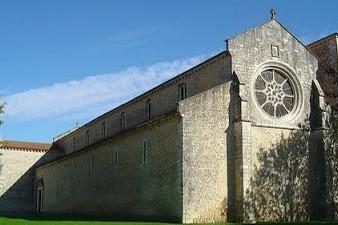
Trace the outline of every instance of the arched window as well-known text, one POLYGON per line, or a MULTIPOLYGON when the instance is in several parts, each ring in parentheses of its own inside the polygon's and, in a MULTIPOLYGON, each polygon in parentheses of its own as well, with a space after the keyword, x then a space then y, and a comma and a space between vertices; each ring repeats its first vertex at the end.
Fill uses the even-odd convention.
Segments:
POLYGON ((181 101, 185 99, 186 99, 187 95, 186 90, 186 84, 182 83, 184 84, 179 85, 179 101, 181 101))
POLYGON ((147 99, 145 106, 145 110, 146 116, 147 119, 151 119, 151 99, 147 99))
POLYGON ((43 178, 42 178, 37 181, 37 192, 36 199, 37 207, 37 211, 38 213, 42 213, 43 211, 43 199, 44 185, 43 178))
POLYGON ((126 129, 126 114, 127 113, 123 112, 121 114, 121 129, 124 130, 126 129))

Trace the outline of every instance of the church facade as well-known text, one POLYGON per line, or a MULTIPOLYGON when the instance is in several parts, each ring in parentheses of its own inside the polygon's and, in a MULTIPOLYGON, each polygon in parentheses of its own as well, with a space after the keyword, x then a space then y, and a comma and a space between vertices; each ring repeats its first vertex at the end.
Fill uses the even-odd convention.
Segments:
POLYGON ((327 217, 327 207, 325 183, 325 171, 322 170, 325 144, 323 140, 329 108, 325 100, 325 95, 317 79, 323 56, 319 54, 325 46, 330 49, 330 66, 338 72, 337 33, 327 39, 305 46, 273 17, 269 21, 226 40, 226 50, 124 104, 65 134, 54 141, 52 149, 47 154, 57 153, 53 159, 45 160, 35 167, 33 195, 37 212, 46 214, 165 220, 179 221, 184 223, 229 221, 304 220, 327 217))

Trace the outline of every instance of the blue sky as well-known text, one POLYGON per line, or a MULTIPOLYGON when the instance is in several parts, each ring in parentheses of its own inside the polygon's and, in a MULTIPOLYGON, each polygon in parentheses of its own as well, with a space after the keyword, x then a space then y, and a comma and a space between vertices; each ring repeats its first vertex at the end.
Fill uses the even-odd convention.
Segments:
POLYGON ((98 115, 122 103, 161 82, 196 64, 202 60, 224 49, 224 42, 226 38, 269 19, 269 11, 273 6, 277 11, 277 19, 302 41, 307 43, 334 32, 338 32, 338 1, 310 1, 276 1, 208 0, 135 1, 126 0, 122 1, 104 0, 97 1, 77 0, 39 1, 35 0, 25 1, 0 1, 0 93, 2 101, 7 101, 6 114, 1 117, 6 121, 0 128, 1 138, 35 141, 50 142, 54 136, 73 127, 77 120, 81 125, 98 115))

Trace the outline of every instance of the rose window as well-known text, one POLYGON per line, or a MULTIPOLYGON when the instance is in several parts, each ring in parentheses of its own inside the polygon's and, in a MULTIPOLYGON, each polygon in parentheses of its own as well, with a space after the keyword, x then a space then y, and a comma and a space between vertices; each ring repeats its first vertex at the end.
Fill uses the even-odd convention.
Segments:
POLYGON ((269 69, 264 71, 259 74, 255 82, 255 93, 258 103, 264 112, 274 118, 280 118, 290 113, 293 109, 295 105, 295 96, 293 87, 289 79, 282 73, 278 71, 273 69, 269 69))

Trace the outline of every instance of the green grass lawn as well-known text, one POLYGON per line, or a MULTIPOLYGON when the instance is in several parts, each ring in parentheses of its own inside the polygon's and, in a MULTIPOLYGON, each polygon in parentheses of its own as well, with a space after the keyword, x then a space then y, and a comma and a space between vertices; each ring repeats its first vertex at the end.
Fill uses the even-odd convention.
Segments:
MULTIPOLYGON (((74 219, 60 219, 50 218, 52 219, 44 218, 12 218, 0 217, 0 225, 175 225, 175 223, 171 223, 149 222, 128 222, 108 221, 101 221, 74 219)), ((309 222, 305 223, 293 223, 299 225, 316 225, 314 224, 323 225, 329 225, 338 224, 338 223, 328 222, 309 222)), ((291 224, 291 223, 256 223, 262 225, 276 225, 291 224)), ((208 224, 208 225, 239 225, 241 224, 229 223, 216 223, 212 224, 208 224)), ((203 224, 203 225, 207 225, 207 224, 203 224)))

